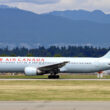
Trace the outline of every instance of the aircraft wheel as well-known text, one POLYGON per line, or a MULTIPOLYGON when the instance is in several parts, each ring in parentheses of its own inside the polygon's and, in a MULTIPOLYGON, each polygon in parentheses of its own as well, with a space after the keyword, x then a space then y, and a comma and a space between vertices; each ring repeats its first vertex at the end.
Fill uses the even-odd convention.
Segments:
POLYGON ((59 75, 50 75, 49 74, 48 79, 59 79, 59 75))
POLYGON ((58 75, 56 75, 56 79, 59 79, 61 77, 58 75))
POLYGON ((52 78, 55 79, 59 79, 59 75, 53 75, 52 78))
POLYGON ((49 74, 48 79, 52 79, 52 75, 50 75, 49 74))

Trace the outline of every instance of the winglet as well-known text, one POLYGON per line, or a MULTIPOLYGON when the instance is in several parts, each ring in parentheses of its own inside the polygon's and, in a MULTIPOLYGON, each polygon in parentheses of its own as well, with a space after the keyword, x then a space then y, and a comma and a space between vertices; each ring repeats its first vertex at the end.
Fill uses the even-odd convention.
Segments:
POLYGON ((110 58, 110 51, 109 51, 101 58, 110 58))

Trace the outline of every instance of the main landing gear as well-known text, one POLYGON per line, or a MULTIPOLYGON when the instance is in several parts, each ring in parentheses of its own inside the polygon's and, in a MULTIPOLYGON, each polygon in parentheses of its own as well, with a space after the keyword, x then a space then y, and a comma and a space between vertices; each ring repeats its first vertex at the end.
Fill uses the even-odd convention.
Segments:
POLYGON ((51 73, 48 77, 48 79, 59 79, 60 77, 61 76, 57 75, 59 71, 60 70, 56 70, 49 72, 51 73))
POLYGON ((61 77, 58 75, 50 75, 49 74, 48 79, 59 79, 61 77))

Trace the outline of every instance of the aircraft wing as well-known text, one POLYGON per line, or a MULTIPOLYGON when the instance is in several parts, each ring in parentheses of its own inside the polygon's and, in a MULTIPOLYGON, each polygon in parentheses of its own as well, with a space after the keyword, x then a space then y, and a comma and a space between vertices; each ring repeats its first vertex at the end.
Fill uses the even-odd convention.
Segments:
POLYGON ((43 71, 50 71, 56 69, 58 69, 62 67, 68 63, 70 62, 66 61, 64 62, 58 63, 56 64, 48 65, 41 67, 37 68, 40 70, 43 71))

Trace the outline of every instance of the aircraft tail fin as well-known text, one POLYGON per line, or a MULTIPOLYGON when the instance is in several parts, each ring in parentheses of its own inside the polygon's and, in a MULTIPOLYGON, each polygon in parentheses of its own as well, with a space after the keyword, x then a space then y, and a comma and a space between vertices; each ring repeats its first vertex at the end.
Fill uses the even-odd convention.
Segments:
POLYGON ((110 58, 110 51, 109 51, 101 58, 110 58))

